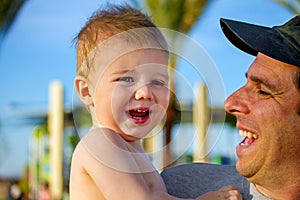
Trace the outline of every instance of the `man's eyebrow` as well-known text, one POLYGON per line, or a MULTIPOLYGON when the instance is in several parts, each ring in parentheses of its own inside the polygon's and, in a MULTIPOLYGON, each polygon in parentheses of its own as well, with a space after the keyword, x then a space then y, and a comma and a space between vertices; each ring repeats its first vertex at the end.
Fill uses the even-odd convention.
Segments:
POLYGON ((263 85, 264 85, 271 90, 275 90, 277 89, 276 85, 273 84, 269 82, 265 79, 252 75, 249 77, 248 74, 249 73, 245 73, 246 78, 248 78, 252 81, 259 83, 263 85))

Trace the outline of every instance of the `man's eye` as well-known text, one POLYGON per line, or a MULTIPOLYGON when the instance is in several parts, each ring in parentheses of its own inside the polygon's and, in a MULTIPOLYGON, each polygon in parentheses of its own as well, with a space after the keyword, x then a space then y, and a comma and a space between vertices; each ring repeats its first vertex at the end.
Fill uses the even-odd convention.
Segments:
POLYGON ((164 86, 166 84, 162 81, 158 80, 155 80, 151 81, 152 84, 160 86, 164 86))
POLYGON ((131 77, 122 77, 118 79, 118 81, 129 82, 130 83, 134 82, 134 79, 131 77))
POLYGON ((265 96, 270 96, 271 94, 263 90, 259 90, 259 94, 265 96))

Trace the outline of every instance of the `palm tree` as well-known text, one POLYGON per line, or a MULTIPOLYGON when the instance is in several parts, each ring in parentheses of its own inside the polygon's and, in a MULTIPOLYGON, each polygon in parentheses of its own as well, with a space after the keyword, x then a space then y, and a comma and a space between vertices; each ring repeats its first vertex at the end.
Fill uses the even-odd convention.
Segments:
MULTIPOLYGON (((180 32, 186 34, 190 31, 203 12, 208 1, 206 0, 164 0, 160 1, 154 0, 145 0, 145 5, 149 12, 152 16, 155 23, 158 27, 165 28, 180 32)), ((167 111, 167 117, 165 125, 165 140, 166 150, 164 158, 164 166, 171 164, 170 161, 170 153, 169 144, 171 140, 171 130, 176 121, 180 120, 180 111, 176 108, 177 101, 175 96, 175 92, 171 92, 170 97, 170 104, 167 111)), ((175 91, 175 87, 173 70, 176 66, 177 59, 175 54, 170 54, 170 62, 169 64, 171 68, 170 73, 170 91, 175 91)), ((176 37, 174 34, 174 38, 171 38, 171 41, 176 41, 176 37)), ((131 0, 136 6, 138 1, 131 0)))

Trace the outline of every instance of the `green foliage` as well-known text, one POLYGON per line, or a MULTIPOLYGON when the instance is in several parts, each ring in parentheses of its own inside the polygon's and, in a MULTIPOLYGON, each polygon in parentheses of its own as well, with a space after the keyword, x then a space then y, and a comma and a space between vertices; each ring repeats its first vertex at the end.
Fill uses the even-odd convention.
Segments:
POLYGON ((159 1, 155 0, 145 0, 147 6, 153 18, 155 23, 160 27, 167 28, 178 31, 183 33, 187 33, 193 26, 203 11, 208 0, 163 0, 159 1))
POLYGON ((69 143, 72 148, 75 149, 75 145, 76 146, 80 139, 78 135, 76 134, 72 134, 74 135, 70 135, 68 139, 69 139, 69 143))
POLYGON ((33 137, 37 140, 44 136, 45 135, 49 134, 48 133, 48 124, 46 123, 42 123, 44 124, 40 124, 35 127, 33 131, 33 137))
POLYGON ((0 38, 3 38, 15 20, 17 15, 18 14, 20 9, 26 1, 24 0, 1 0, 0 3, 0 38))
POLYGON ((21 179, 19 183, 19 187, 20 187, 22 193, 26 194, 29 193, 30 189, 29 182, 28 183, 29 177, 29 168, 28 164, 27 164, 24 171, 21 179))
POLYGON ((287 8, 288 10, 297 15, 300 15, 300 0, 273 0, 275 1, 282 5, 282 6, 287 8))
POLYGON ((226 113, 225 119, 225 123, 229 125, 230 127, 235 128, 236 127, 236 123, 237 121, 235 116, 228 113, 226 113))
POLYGON ((76 106, 73 110, 73 121, 74 121, 76 126, 83 127, 88 127, 92 126, 92 119, 90 114, 85 107, 81 106, 76 106))

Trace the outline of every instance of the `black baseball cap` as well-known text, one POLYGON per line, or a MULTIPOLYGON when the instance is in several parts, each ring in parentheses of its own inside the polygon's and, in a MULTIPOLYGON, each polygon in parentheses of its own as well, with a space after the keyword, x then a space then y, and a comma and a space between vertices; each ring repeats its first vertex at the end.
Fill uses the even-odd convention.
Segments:
POLYGON ((270 27, 263 26, 237 21, 228 19, 220 18, 220 24, 223 32, 229 41, 238 48, 243 51, 254 56, 255 56, 260 52, 268 56, 280 61, 300 67, 300 16, 295 16, 283 25, 270 27))

